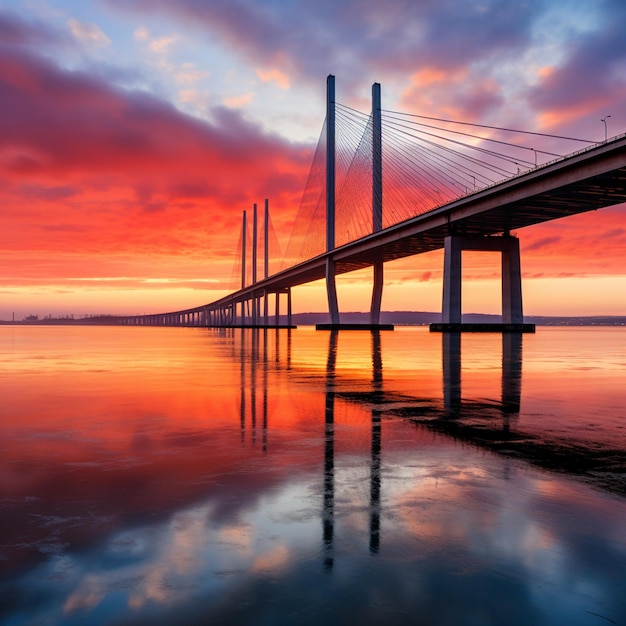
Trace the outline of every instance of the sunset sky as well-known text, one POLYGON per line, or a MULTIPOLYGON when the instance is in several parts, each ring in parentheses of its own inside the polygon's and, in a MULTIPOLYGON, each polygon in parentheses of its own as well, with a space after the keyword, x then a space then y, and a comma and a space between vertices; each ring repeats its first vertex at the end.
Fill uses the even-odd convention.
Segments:
MULTIPOLYGON (((338 100, 367 113, 372 82, 382 84, 383 108, 603 141, 606 118, 609 137, 626 132, 626 4, 621 0, 299 0, 0 0, 0 319, 20 319, 28 314, 145 313, 182 309, 210 302, 230 291, 243 211, 269 197, 273 224, 283 250, 287 244, 324 118, 326 75, 336 75, 338 100)), ((520 230, 525 314, 569 315, 626 314, 626 207, 619 206, 520 230)), ((440 310, 442 254, 437 252, 388 264, 383 309, 387 310, 440 310)), ((465 267, 464 312, 499 312, 499 259, 470 253, 465 267)), ((367 310, 371 294, 369 271, 339 279, 340 308, 345 311, 367 310)), ((326 311, 325 291, 320 284, 295 288, 294 311, 326 311)))

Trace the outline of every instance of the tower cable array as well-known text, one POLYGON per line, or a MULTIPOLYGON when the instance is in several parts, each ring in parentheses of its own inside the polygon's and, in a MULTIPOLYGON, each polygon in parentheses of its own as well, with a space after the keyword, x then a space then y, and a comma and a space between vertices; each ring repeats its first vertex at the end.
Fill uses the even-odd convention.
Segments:
MULTIPOLYGON (((383 227, 388 227, 531 170, 572 152, 572 145, 593 145, 594 141, 560 135, 500 127, 388 110, 382 110, 383 227)), ((337 101, 336 106, 336 173, 336 190, 335 229, 337 247, 372 233, 372 116, 337 101)), ((286 249, 282 267, 286 268, 323 253, 325 249, 325 172, 326 121, 319 138, 305 188, 286 249)))

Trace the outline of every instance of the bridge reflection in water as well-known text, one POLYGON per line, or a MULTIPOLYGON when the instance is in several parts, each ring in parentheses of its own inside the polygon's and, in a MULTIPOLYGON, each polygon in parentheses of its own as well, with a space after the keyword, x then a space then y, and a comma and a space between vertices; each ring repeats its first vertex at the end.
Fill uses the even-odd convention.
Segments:
MULTIPOLYGON (((323 507, 321 512, 324 569, 332 570, 335 560, 334 546, 336 509, 336 435, 335 412, 338 401, 368 406, 371 414, 371 448, 369 469, 369 550, 374 555, 379 552, 381 544, 381 516, 383 487, 381 473, 385 417, 410 419, 419 428, 424 428, 496 453, 517 458, 539 467, 578 476, 610 491, 626 494, 626 490, 619 476, 601 471, 620 464, 624 459, 622 450, 600 450, 593 445, 582 445, 567 439, 549 440, 518 423, 522 393, 523 334, 519 333, 502 333, 500 386, 486 392, 487 398, 467 397, 463 391, 462 333, 444 333, 441 337, 441 393, 440 397, 412 395, 385 388, 383 351, 380 331, 361 331, 369 341, 371 366, 368 382, 356 381, 340 372, 339 331, 329 331, 325 366, 306 373, 306 381, 322 382, 325 389, 323 429, 323 507)), ((268 387, 268 370, 273 368, 288 370, 297 374, 299 366, 292 366, 292 331, 268 329, 223 329, 223 334, 240 333, 239 356, 241 363, 241 441, 248 436, 253 444, 257 444, 260 419, 262 451, 267 452, 270 427, 268 416, 268 398, 273 393, 268 387), (268 352, 272 341, 274 362, 270 362, 268 352)))
MULTIPOLYGON (((523 335, 519 333, 502 333, 501 410, 506 415, 518 414, 520 410, 522 371, 522 347, 523 335)), ((447 333, 442 335, 443 400, 445 412, 452 416, 462 410, 461 342, 461 333, 447 333)), ((508 421, 505 426, 508 430, 508 421)))
MULTIPOLYGON (((361 399, 371 404, 371 450, 370 473, 369 532, 369 549, 372 554, 378 553, 380 548, 381 506, 381 477, 382 417, 389 402, 395 404, 398 399, 395 395, 386 396, 383 387, 383 361, 380 331, 374 329, 371 333, 371 389, 361 399)), ((324 468, 323 526, 324 568, 332 569, 334 562, 333 546, 335 509, 335 437, 334 420, 336 396, 345 398, 336 381, 339 331, 330 331, 329 338, 326 378, 324 468)), ((508 432, 511 417, 519 413, 521 393, 522 355, 522 333, 503 333, 502 338, 502 399, 500 408, 504 419, 501 430, 508 432)), ((444 333, 442 337, 443 411, 431 410, 442 420, 461 417, 463 408, 461 378, 461 333, 444 333)), ((359 396, 348 392, 348 398, 353 400, 359 396)), ((478 403, 471 403, 471 410, 476 410, 478 403)), ((494 404, 487 404, 488 409, 494 404)))
MULTIPOLYGON (((334 562, 333 544, 334 534, 335 473, 334 457, 335 453, 335 382, 339 332, 335 330, 330 332, 326 376, 325 421, 324 472, 323 522, 324 568, 332 569, 334 562)), ((370 473, 370 520, 369 525, 370 533, 369 548, 372 553, 378 553, 380 544, 381 450, 381 418, 382 412, 376 405, 371 408, 371 450, 370 473)), ((372 369, 372 390, 374 394, 382 392, 382 351, 379 331, 371 331, 372 369)))

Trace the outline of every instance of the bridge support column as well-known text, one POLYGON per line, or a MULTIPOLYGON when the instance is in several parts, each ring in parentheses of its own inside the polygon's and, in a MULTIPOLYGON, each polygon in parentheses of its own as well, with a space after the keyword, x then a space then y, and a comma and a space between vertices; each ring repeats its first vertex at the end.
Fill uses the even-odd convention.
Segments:
POLYGON ((521 271, 519 239, 511 237, 504 238, 508 245, 507 248, 502 250, 502 322, 506 324, 523 324, 522 290, 521 285, 521 271))
POLYGON ((442 321, 445 324, 460 324, 462 312, 461 305, 461 288, 462 256, 461 237, 451 236, 447 236, 444 242, 444 262, 443 285, 443 298, 442 321))
POLYGON ((287 288, 287 323, 288 327, 292 327, 292 301, 291 288, 287 288))
POLYGON ((383 268, 383 262, 378 262, 373 265, 373 287, 370 314, 370 325, 380 325, 380 316, 382 300, 384 279, 383 268))
POLYGON ((518 332, 534 332, 534 325, 523 325, 523 314, 521 280, 521 269, 519 240, 509 235, 477 237, 450 235, 444 240, 444 266, 443 289, 442 324, 431 324, 431 330, 492 330, 486 326, 494 326, 493 330, 514 330, 518 332), (461 329, 462 317, 461 295, 462 291, 462 254, 464 250, 500 252, 502 261, 502 325, 477 325, 473 324, 461 329), (459 328, 452 328, 445 325, 459 325, 459 328))
POLYGON ((340 323, 335 274, 335 264, 334 260, 327 256, 326 263, 326 284, 328 304, 331 321, 331 324, 336 325, 340 323))

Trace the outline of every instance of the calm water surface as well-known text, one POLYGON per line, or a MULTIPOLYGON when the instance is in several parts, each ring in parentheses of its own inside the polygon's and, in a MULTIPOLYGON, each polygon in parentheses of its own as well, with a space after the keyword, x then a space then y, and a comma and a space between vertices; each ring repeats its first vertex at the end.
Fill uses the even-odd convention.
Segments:
POLYGON ((626 329, 540 329, 523 337, 492 335, 440 336, 419 328, 376 334, 360 331, 329 334, 306 328, 289 331, 0 326, 0 624, 5 625, 305 624, 578 625, 626 624, 626 329))

